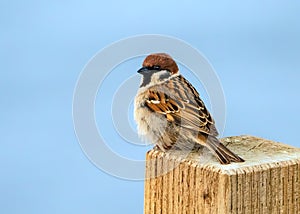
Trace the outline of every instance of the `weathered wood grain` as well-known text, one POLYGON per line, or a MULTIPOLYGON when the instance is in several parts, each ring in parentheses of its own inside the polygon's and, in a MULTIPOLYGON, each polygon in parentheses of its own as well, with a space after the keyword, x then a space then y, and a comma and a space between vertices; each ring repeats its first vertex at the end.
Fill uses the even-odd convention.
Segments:
POLYGON ((163 152, 158 150, 152 150, 147 153, 146 175, 145 186, 145 200, 144 213, 147 214, 211 214, 252 213, 256 214, 261 213, 287 213, 300 214, 300 149, 283 144, 255 137, 248 136, 227 137, 221 140, 229 148, 247 161, 243 163, 234 163, 227 165, 221 165, 206 149, 196 152, 189 153, 178 151, 163 152))

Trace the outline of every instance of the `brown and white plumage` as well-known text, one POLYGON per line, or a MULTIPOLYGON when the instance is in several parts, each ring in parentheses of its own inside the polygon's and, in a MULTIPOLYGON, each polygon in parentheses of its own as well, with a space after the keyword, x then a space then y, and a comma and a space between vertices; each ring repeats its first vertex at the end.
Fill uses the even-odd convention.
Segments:
POLYGON ((143 67, 138 72, 143 75, 141 85, 135 99, 135 117, 138 127, 139 134, 147 140, 156 144, 161 150, 167 150, 176 147, 183 149, 192 149, 196 143, 205 146, 211 150, 222 164, 227 164, 231 162, 243 162, 244 160, 229 150, 216 138, 218 134, 214 121, 204 104, 195 88, 178 72, 178 67, 175 61, 167 54, 162 53, 148 55, 143 63, 143 67))

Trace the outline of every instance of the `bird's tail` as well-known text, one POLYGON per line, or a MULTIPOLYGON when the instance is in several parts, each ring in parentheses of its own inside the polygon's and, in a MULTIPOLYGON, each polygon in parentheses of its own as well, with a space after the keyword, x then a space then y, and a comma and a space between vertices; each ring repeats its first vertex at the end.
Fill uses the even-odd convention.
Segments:
POLYGON ((206 144, 209 149, 213 152, 221 164, 228 164, 232 162, 244 162, 244 160, 242 158, 235 154, 226 147, 214 136, 209 135, 206 141, 206 144))

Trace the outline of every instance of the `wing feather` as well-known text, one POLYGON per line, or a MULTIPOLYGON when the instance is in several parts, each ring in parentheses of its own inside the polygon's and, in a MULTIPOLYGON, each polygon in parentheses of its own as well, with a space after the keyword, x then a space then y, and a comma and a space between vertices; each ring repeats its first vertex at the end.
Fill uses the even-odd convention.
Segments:
POLYGON ((168 122, 175 123, 183 128, 208 134, 215 136, 219 135, 214 125, 214 121, 209 113, 195 88, 183 77, 180 75, 162 84, 158 87, 153 87, 148 89, 148 99, 145 104, 151 110, 159 114, 165 115, 168 122))

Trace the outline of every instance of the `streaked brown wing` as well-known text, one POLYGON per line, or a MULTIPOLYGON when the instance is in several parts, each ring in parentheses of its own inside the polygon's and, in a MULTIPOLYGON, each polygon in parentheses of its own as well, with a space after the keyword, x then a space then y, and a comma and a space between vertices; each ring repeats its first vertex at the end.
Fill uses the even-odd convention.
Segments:
POLYGON ((203 102, 199 97, 199 95, 195 88, 182 76, 178 76, 171 79, 173 80, 166 82, 159 87, 155 89, 153 88, 148 90, 148 95, 149 99, 145 103, 148 108, 157 113, 165 115, 167 120, 181 126, 183 128, 208 134, 215 136, 219 135, 214 125, 214 121, 209 113, 206 108, 203 102))

